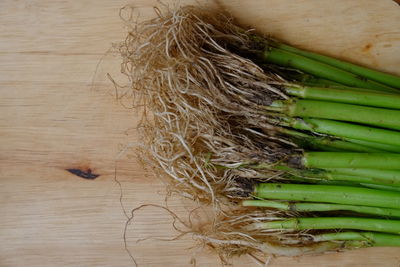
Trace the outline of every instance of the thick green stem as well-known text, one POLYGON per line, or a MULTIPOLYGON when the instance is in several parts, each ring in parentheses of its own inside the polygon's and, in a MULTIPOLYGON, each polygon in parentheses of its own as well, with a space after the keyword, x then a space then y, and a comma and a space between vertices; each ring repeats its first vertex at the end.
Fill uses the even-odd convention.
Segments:
POLYGON ((326 168, 327 172, 332 173, 330 174, 347 175, 370 178, 374 184, 385 184, 400 185, 400 170, 389 170, 379 169, 349 168, 326 168))
MULTIPOLYGON (((334 87, 345 88, 350 89, 355 87, 350 87, 333 81, 317 77, 300 71, 278 66, 278 68, 274 67, 277 65, 265 64, 261 64, 261 66, 268 70, 276 73, 281 76, 286 80, 296 82, 294 83, 298 84, 321 87, 334 87)), ((364 90, 369 90, 377 92, 383 92, 379 90, 367 89, 361 89, 364 90)))
POLYGON ((400 77, 386 73, 381 72, 367 68, 359 66, 354 64, 330 57, 307 51, 302 50, 285 44, 279 43, 275 43, 276 47, 286 51, 306 57, 341 69, 370 79, 387 85, 396 88, 400 88, 400 77))
POLYGON ((338 137, 320 136, 312 135, 302 132, 297 131, 290 129, 277 127, 276 130, 294 138, 295 143, 296 143, 304 148, 313 150, 338 152, 342 151, 343 152, 391 152, 400 153, 400 146, 391 145, 368 141, 352 139, 353 138, 346 138, 338 139, 338 137))
POLYGON ((400 192, 400 187, 392 186, 373 184, 360 183, 359 186, 361 186, 373 189, 384 190, 400 192))
POLYGON ((289 86, 286 88, 286 92, 291 95, 306 99, 320 100, 327 101, 361 105, 396 109, 400 109, 400 94, 391 94, 374 92, 362 91, 350 90, 346 90, 334 88, 327 88, 304 86, 298 86, 289 86))
POLYGON ((312 100, 297 100, 288 102, 280 101, 276 101, 272 103, 271 107, 266 107, 266 109, 270 109, 276 111, 280 111, 289 116, 294 117, 309 117, 344 121, 353 122, 397 130, 400 130, 400 110, 396 110, 363 106, 322 101, 312 100))
POLYGON ((305 118, 301 119, 291 118, 284 118, 283 124, 287 125, 299 130, 305 130, 332 135, 333 136, 362 140, 392 145, 400 146, 400 132, 383 129, 376 128, 365 126, 330 120, 320 119, 313 119, 305 118))
POLYGON ((400 193, 393 191, 388 191, 365 188, 346 186, 320 185, 288 184, 265 183, 261 183, 256 186, 254 193, 256 197, 266 199, 271 199, 291 201, 320 202, 353 205, 370 206, 375 207, 392 208, 396 209, 400 207, 400 193))
MULTIPOLYGON (((332 85, 328 86, 329 88, 341 90, 346 90, 362 92, 369 92, 373 93, 384 94, 396 95, 400 92, 389 92, 373 89, 361 88, 348 86, 337 84, 339 85, 332 85)), ((315 87, 327 87, 325 86, 321 86, 315 85, 315 87)))
POLYGON ((361 168, 382 169, 386 169, 393 170, 399 168, 400 164, 400 154, 392 153, 365 153, 343 152, 306 152, 301 159, 301 165, 307 168, 317 168, 321 169, 328 168, 361 168))
POLYGON ((370 176, 357 176, 351 175, 335 174, 327 173, 324 178, 320 177, 323 179, 334 181, 346 181, 355 183, 366 184, 374 184, 381 185, 396 186, 400 188, 400 181, 392 179, 378 178, 380 177, 370 176))
MULTIPOLYGON (((361 184, 354 182, 345 181, 339 180, 338 181, 334 180, 329 180, 323 177, 307 177, 290 175, 288 176, 284 176, 285 179, 292 182, 299 183, 313 184, 324 185, 329 185, 348 186, 352 186, 357 187, 361 186, 361 184)), ((398 188, 400 192, 400 187, 398 187, 398 188)))
POLYGON ((393 88, 368 79, 364 78, 352 73, 312 59, 276 48, 269 47, 261 54, 264 61, 282 66, 294 68, 322 78, 334 81, 342 84, 354 87, 372 89, 377 89, 390 92, 396 92, 397 90, 393 88))
POLYGON ((336 83, 336 82, 321 78, 314 77, 310 75, 308 75, 298 81, 299 82, 303 84, 310 84, 316 86, 324 87, 339 86, 346 86, 339 83, 336 83))
POLYGON ((267 200, 246 200, 242 202, 242 206, 262 207, 273 208, 286 211, 301 212, 315 212, 338 211, 351 211, 363 214, 367 214, 380 216, 387 217, 400 217, 400 209, 395 209, 375 207, 362 206, 350 205, 337 204, 323 203, 302 203, 282 202, 267 200))
MULTIPOLYGON (((383 185, 398 186, 400 190, 400 181, 396 179, 390 178, 383 178, 372 176, 374 175, 368 176, 360 176, 343 174, 339 174, 326 172, 327 173, 321 174, 318 176, 314 176, 314 178, 317 178, 332 181, 344 181, 356 183, 374 184, 383 185)), ((308 176, 311 177, 313 176, 308 176)))
POLYGON ((367 147, 365 148, 375 149, 383 151, 390 152, 400 153, 400 146, 395 145, 391 144, 385 144, 374 142, 367 141, 363 140, 358 140, 350 138, 345 138, 343 139, 351 143, 356 144, 363 146, 367 147))
POLYGON ((282 170, 290 174, 295 177, 312 178, 316 178, 321 180, 330 181, 342 181, 351 182, 354 184, 373 184, 395 186, 400 186, 400 171, 396 170, 372 169, 348 168, 336 168, 314 169, 302 169, 292 168, 285 166, 274 166, 274 169, 282 170))
MULTIPOLYGON (((285 178, 291 181, 299 183, 305 183, 323 185, 331 185, 346 186, 361 187, 365 187, 374 189, 385 190, 400 192, 400 187, 398 186, 392 186, 388 185, 376 184, 360 182, 354 182, 347 180, 340 180, 326 179, 325 177, 321 176, 322 177, 315 176, 309 177, 289 175, 290 176, 285 176, 285 178)), ((348 177, 345 178, 348 179, 348 177)))
POLYGON ((316 218, 290 218, 292 219, 273 221, 260 223, 256 223, 251 226, 257 229, 267 229, 280 230, 285 229, 299 231, 303 230, 330 229, 349 229, 380 232, 400 234, 400 220, 375 219, 371 218, 345 217, 318 217, 316 218))
POLYGON ((356 176, 352 175, 334 174, 327 174, 329 180, 338 181, 346 181, 363 184, 370 184, 383 185, 397 187, 400 189, 400 181, 392 179, 378 178, 380 177, 370 176, 356 176))
POLYGON ((333 151, 341 151, 364 152, 383 152, 387 151, 378 148, 374 148, 367 146, 346 141, 335 139, 328 137, 315 136, 306 134, 301 132, 285 128, 277 128, 278 131, 287 135, 295 138, 296 143, 300 144, 302 146, 307 148, 316 150, 333 151))
POLYGON ((341 232, 337 233, 330 233, 315 235, 313 237, 313 241, 317 242, 330 241, 363 241, 367 242, 370 246, 393 247, 400 246, 400 235, 371 232, 341 232))

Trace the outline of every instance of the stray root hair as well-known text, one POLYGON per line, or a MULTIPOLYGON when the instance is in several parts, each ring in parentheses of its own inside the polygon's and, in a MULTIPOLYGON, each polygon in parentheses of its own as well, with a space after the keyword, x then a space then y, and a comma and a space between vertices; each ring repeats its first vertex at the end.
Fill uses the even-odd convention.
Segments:
POLYGON ((193 7, 172 8, 163 7, 163 9, 155 8, 156 18, 138 23, 132 21, 127 38, 118 46, 123 59, 121 71, 127 76, 134 98, 142 107, 136 111, 142 114, 139 130, 143 144, 139 152, 143 162, 161 177, 165 177, 170 189, 196 201, 212 204, 216 218, 206 226, 194 230, 196 238, 211 246, 224 255, 258 252, 282 255, 293 255, 337 249, 341 244, 329 242, 315 243, 304 237, 310 233, 257 232, 244 227, 251 222, 291 217, 292 213, 266 209, 262 211, 241 208, 237 203, 240 198, 244 181, 255 180, 279 179, 283 172, 272 170, 257 170, 246 168, 247 164, 268 163, 274 164, 284 159, 298 147, 275 133, 275 125, 262 107, 278 99, 288 99, 280 86, 286 82, 280 76, 265 72, 253 62, 232 52, 232 48, 249 46, 250 40, 246 32, 234 25, 230 17, 193 7))

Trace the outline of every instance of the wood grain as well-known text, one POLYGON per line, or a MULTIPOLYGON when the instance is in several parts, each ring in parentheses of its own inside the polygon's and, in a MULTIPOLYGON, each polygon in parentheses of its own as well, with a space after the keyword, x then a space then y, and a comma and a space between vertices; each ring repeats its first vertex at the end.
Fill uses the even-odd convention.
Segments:
MULTIPOLYGON (((24 1, 3 0, 0 4, 0 200, 0 266, 132 266, 133 262, 124 248, 123 235, 126 217, 120 206, 120 188, 114 179, 114 170, 117 166, 117 177, 122 186, 123 197, 122 202, 127 211, 144 203, 164 204, 165 192, 163 185, 132 158, 129 147, 139 142, 133 129, 138 121, 134 111, 121 105, 115 98, 113 85, 104 77, 107 71, 118 77, 119 57, 106 52, 114 42, 122 40, 126 31, 118 15, 120 7, 133 3, 143 19, 151 15, 151 7, 157 1, 109 1, 105 0, 59 1, 42 0, 24 1), (65 170, 72 168, 91 171, 101 176, 93 180, 86 180, 65 170)), ((365 65, 400 74, 400 7, 392 1, 354 0, 307 0, 225 1, 219 0, 202 3, 230 12, 242 23, 302 47, 335 55, 365 65)), ((192 247, 196 244, 189 235, 175 241, 161 241, 154 239, 136 242, 140 238, 171 238, 178 234, 171 226, 172 219, 166 212, 152 207, 139 211, 127 232, 127 243, 139 266, 191 266, 196 258, 197 266, 219 266, 219 258, 206 248, 200 250, 192 247)), ((400 266, 399 248, 376 248, 317 256, 272 259, 270 266, 400 266)), ((183 216, 193 205, 172 197, 168 203, 171 209, 183 216)), ((234 266, 257 265, 250 257, 233 258, 234 266)))

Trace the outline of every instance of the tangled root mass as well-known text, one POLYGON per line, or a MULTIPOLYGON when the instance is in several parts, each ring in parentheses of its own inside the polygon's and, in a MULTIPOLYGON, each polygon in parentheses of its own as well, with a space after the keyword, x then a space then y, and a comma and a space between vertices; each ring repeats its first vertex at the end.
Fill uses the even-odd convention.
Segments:
POLYGON ((281 172, 271 170, 258 171, 247 167, 251 164, 264 163, 274 164, 284 159, 296 146, 274 133, 275 126, 262 107, 278 99, 288 99, 279 86, 285 82, 280 76, 266 73, 253 62, 234 53, 235 48, 251 47, 250 40, 246 32, 234 25, 229 17, 219 14, 213 14, 193 7, 174 9, 155 9, 157 15, 154 19, 138 23, 132 23, 125 41, 120 44, 119 49, 123 59, 122 72, 128 77, 135 100, 143 104, 142 117, 139 129, 143 143, 141 154, 147 165, 152 167, 159 176, 166 177, 173 190, 192 199, 213 205, 216 212, 216 219, 206 227, 197 228, 196 237, 225 254, 239 254, 254 251, 277 254, 294 255, 333 249, 332 244, 313 244, 308 237, 309 233, 273 232, 256 232, 245 226, 250 223, 285 218, 294 214, 266 209, 262 211, 241 208, 238 199, 247 196, 253 180, 279 179, 281 172))

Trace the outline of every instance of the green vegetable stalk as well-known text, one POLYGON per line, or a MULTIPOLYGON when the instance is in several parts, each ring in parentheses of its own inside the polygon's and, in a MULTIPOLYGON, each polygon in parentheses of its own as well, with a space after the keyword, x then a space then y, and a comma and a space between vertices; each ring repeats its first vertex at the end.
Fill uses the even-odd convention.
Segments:
POLYGON ((260 207, 273 208, 286 211, 301 212, 316 212, 339 211, 349 211, 356 212, 362 214, 367 214, 385 217, 391 217, 400 218, 400 209, 386 208, 374 207, 351 205, 338 204, 326 203, 318 203, 296 202, 275 201, 269 200, 244 200, 242 203, 243 206, 260 207))
POLYGON ((257 198, 264 199, 291 201, 296 201, 332 203, 349 205, 353 205, 377 207, 397 209, 400 207, 400 192, 373 189, 347 186, 322 185, 300 184, 289 184, 267 183, 260 183, 255 188, 253 193, 257 198))
POLYGON ((292 100, 288 101, 274 101, 271 106, 266 107, 267 110, 274 111, 285 114, 291 117, 303 117, 307 118, 309 117, 345 121, 371 125, 389 129, 400 130, 400 110, 396 110, 362 106, 332 102, 312 100, 292 100))

